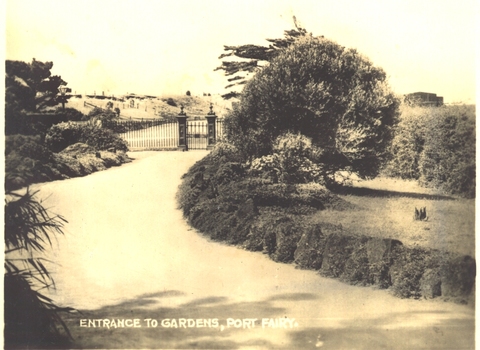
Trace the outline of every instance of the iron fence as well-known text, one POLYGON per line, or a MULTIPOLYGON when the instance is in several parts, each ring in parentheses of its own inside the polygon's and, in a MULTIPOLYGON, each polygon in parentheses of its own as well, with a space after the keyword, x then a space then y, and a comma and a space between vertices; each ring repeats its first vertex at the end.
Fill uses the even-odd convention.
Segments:
MULTIPOLYGON (((140 121, 132 120, 121 120, 103 121, 103 127, 110 129, 116 133, 127 142, 130 150, 149 150, 174 149, 178 147, 179 143, 179 125, 177 121, 168 121, 161 119, 155 119, 153 120, 144 120, 140 121)), ((188 149, 192 150, 207 149, 208 141, 208 125, 206 120, 193 120, 187 122, 187 139, 188 149)), ((217 119, 215 123, 216 135, 217 139, 223 136, 223 120, 217 119)))
POLYGON ((217 118, 215 122, 216 128, 216 140, 223 139, 225 135, 224 128, 224 119, 219 119, 217 118))
POLYGON ((154 120, 140 121, 111 121, 104 123, 104 127, 109 128, 115 132, 127 142, 130 150, 162 149, 175 148, 178 146, 178 123, 174 121, 154 120))

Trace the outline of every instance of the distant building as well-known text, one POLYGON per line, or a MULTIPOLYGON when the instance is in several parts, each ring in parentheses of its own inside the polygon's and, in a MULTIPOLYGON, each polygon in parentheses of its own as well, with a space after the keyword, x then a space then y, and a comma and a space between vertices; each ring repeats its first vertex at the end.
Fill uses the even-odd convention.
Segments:
POLYGON ((424 106, 442 106, 443 104, 443 97, 437 95, 433 93, 420 92, 416 92, 414 93, 408 94, 405 96, 405 100, 413 104, 424 106))

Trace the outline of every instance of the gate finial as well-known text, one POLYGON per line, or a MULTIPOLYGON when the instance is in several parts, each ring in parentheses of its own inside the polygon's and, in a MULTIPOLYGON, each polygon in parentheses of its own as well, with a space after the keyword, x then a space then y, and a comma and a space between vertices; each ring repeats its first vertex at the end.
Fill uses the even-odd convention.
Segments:
POLYGON ((208 112, 208 115, 215 115, 215 112, 213 112, 213 103, 210 103, 210 112, 208 112))
POLYGON ((180 106, 181 110, 179 114, 180 115, 186 115, 186 113, 184 111, 184 106, 182 105, 180 106))

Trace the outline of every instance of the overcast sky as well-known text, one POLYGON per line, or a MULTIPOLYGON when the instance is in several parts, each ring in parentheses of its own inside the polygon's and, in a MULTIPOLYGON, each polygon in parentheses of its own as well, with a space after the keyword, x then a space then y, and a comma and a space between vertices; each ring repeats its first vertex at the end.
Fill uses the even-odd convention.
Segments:
POLYGON ((385 70, 392 88, 398 94, 420 91, 437 93, 449 103, 458 102, 475 103, 475 51, 477 0, 348 0, 241 0, 206 0, 202 1, 172 0, 168 1, 154 0, 7 0, 6 58, 31 62, 32 58, 54 62, 53 73, 61 76, 76 93, 116 94, 131 93, 156 95, 167 94, 184 94, 188 89, 194 94, 225 92, 226 80, 221 71, 213 71, 221 63, 218 57, 223 51, 223 45, 266 44, 264 38, 282 38, 284 30, 293 28, 293 14, 312 35, 322 35, 344 46, 355 48, 385 70))

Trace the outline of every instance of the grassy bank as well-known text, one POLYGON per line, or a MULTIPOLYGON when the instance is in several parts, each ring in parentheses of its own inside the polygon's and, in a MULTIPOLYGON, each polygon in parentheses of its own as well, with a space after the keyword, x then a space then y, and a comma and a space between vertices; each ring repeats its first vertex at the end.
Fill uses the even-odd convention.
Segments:
POLYGON ((383 238, 390 238, 399 240, 408 246, 419 246, 423 248, 439 249, 466 255, 475 256, 475 200, 445 196, 423 188, 408 188, 409 182, 404 180, 388 181, 382 178, 383 182, 378 180, 361 182, 354 186, 345 188, 339 193, 339 197, 355 205, 349 212, 329 210, 320 211, 315 214, 314 219, 323 222, 341 225, 344 231, 357 234, 383 238), (414 209, 426 207, 428 219, 424 221, 414 220, 414 209))
POLYGON ((256 177, 249 173, 234 150, 228 146, 220 146, 193 166, 184 177, 178 196, 178 200, 185 216, 192 226, 213 239, 240 246, 249 250, 263 252, 275 261, 295 264, 301 268, 317 270, 321 275, 337 278, 351 284, 371 286, 388 289, 398 297, 427 298, 439 297, 463 303, 472 302, 475 276, 474 243, 474 201, 434 194, 354 186, 341 188, 334 194, 319 184, 283 184, 256 177), (414 209, 426 206, 428 221, 414 221, 414 209))

